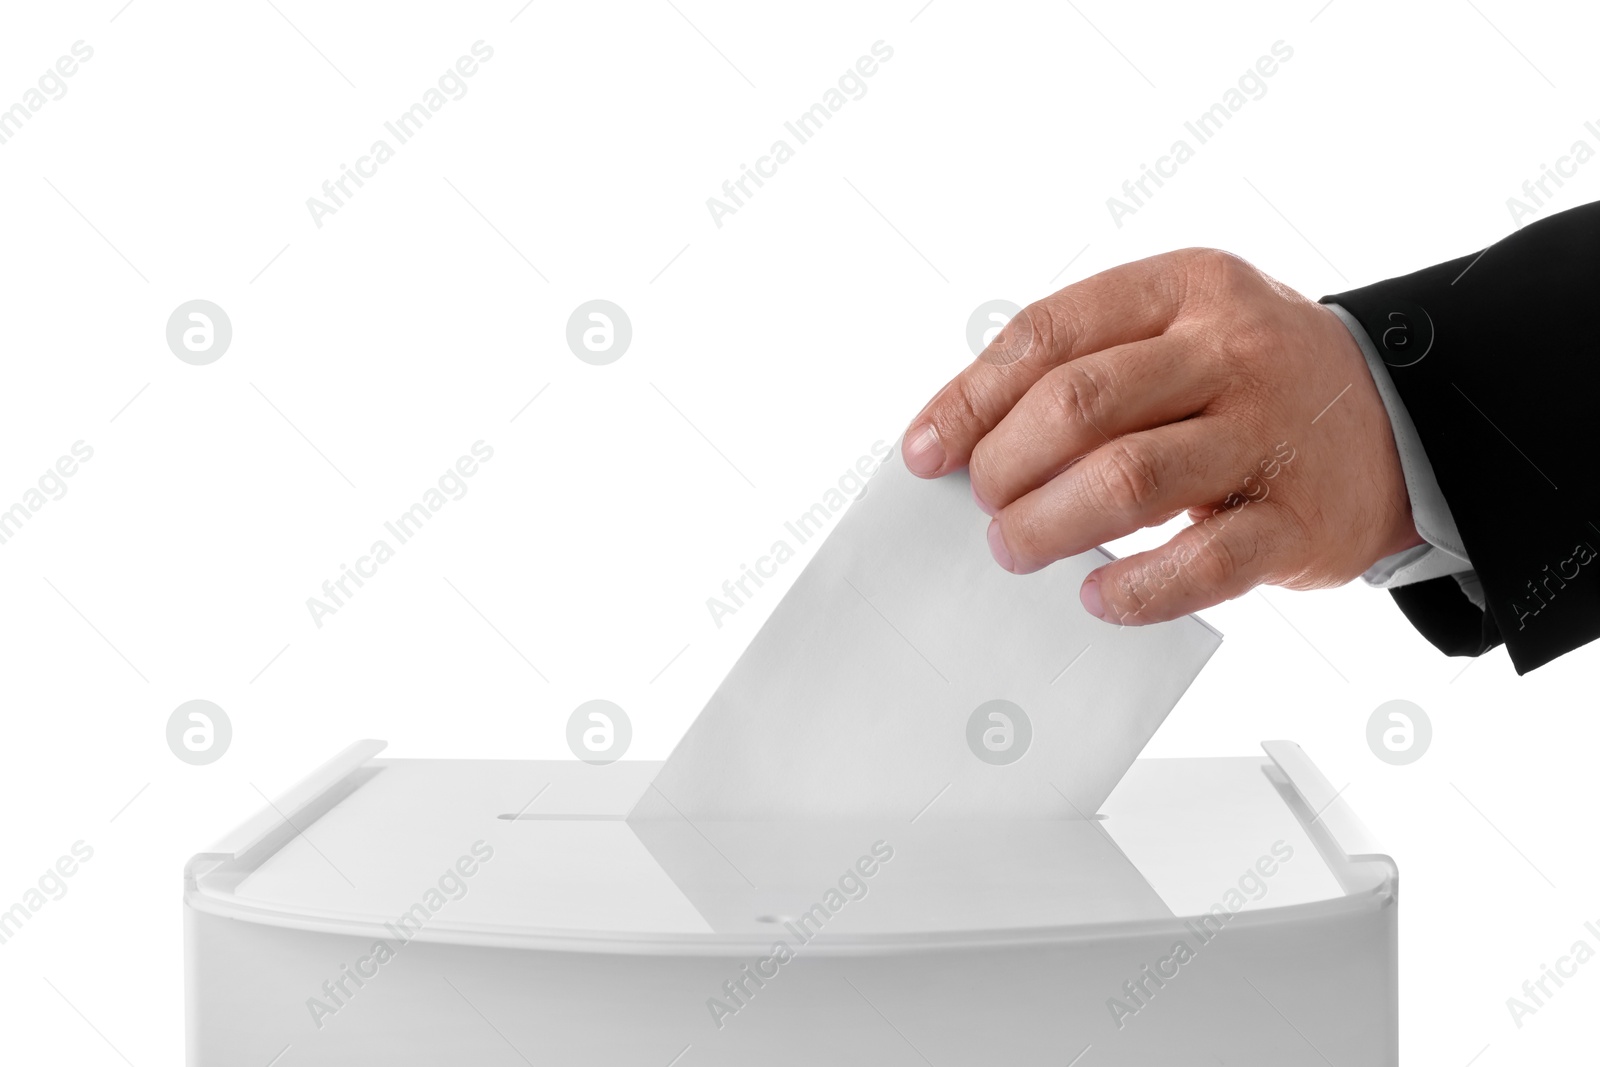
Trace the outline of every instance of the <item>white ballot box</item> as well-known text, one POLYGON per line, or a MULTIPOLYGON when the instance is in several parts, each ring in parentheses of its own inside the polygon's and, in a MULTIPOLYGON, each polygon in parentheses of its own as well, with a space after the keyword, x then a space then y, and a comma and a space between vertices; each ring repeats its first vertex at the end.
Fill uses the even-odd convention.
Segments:
POLYGON ((711 820, 672 812, 671 797, 632 818, 661 764, 382 759, 382 741, 357 742, 185 869, 187 1057, 191 1067, 347 1065, 819 1065, 1041 1067, 1215 1063, 1234 1065, 1391 1065, 1397 1062, 1397 870, 1297 745, 1269 741, 1263 757, 1137 760, 1096 812, 1078 812, 1070 801, 1031 817, 941 817, 913 810, 854 818, 711 820))

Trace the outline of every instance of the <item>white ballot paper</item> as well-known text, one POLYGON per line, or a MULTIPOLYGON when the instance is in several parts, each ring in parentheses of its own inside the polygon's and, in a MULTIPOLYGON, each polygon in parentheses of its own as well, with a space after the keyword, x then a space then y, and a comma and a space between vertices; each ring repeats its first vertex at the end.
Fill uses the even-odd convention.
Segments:
POLYGON ((1089 616, 1078 601, 1080 582, 1111 556, 1096 549, 1027 575, 1010 575, 992 560, 985 537, 989 519, 974 505, 965 471, 929 482, 909 474, 897 448, 841 519, 688 730, 628 818, 701 820, 1089 818, 1099 807, 1220 643, 1220 635, 1193 615, 1153 626, 1116 626, 1089 616))

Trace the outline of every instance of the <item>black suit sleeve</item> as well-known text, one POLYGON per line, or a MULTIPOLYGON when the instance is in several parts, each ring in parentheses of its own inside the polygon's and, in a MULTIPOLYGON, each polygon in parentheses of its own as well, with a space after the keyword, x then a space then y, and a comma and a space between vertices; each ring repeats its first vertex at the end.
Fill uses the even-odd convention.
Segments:
POLYGON ((1389 368, 1390 377, 1415 426, 1483 589, 1488 610, 1478 609, 1449 576, 1392 590, 1399 607, 1422 634, 1447 654, 1475 656, 1503 642, 1520 675, 1600 636, 1600 509, 1597 505, 1595 422, 1600 420, 1600 206, 1597 202, 1529 224, 1487 249, 1408 275, 1324 298, 1345 308, 1361 322, 1389 368))

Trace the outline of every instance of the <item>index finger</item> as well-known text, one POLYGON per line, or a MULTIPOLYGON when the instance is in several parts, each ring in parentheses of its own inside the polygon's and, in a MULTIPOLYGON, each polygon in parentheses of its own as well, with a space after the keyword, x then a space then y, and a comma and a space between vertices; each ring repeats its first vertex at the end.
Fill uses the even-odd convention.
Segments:
POLYGON ((1063 363, 1097 351, 1157 336, 1175 320, 1183 293, 1185 273, 1181 268, 1182 253, 1175 252, 1117 266, 1080 281, 1024 308, 1000 332, 977 359, 937 393, 913 421, 904 435, 902 449, 907 468, 921 477, 936 477, 967 465, 974 447, 1044 374, 1063 363))

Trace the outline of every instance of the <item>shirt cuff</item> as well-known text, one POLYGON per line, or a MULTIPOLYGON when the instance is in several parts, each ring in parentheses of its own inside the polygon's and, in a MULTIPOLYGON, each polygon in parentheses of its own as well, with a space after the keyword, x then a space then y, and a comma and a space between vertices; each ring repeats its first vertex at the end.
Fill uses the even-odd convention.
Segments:
POLYGON ((1359 346, 1389 418, 1411 504, 1414 526, 1426 543, 1398 552, 1375 563, 1361 578, 1375 588, 1390 589, 1454 574, 1465 595, 1482 608, 1482 592, 1453 518, 1413 422, 1392 383, 1382 359, 1362 325, 1339 304, 1325 304, 1338 316, 1359 346))

